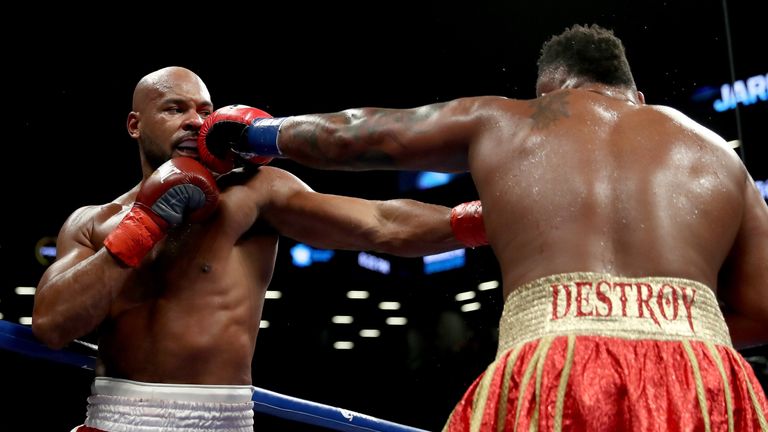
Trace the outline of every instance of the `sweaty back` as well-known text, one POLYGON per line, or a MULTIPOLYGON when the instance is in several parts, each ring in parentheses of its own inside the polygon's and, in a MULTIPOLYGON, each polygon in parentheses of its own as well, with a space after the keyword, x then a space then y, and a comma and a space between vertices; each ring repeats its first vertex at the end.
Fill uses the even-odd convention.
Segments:
POLYGON ((508 290, 533 279, 555 273, 582 271, 602 272, 628 276, 667 276, 694 279, 715 288, 717 273, 735 237, 737 226, 732 221, 740 216, 741 192, 745 179, 734 154, 717 136, 676 111, 666 108, 636 104, 590 91, 573 89, 557 91, 531 101, 507 101, 512 105, 500 111, 515 118, 487 133, 472 150, 471 169, 486 210, 486 227, 501 265, 508 290))

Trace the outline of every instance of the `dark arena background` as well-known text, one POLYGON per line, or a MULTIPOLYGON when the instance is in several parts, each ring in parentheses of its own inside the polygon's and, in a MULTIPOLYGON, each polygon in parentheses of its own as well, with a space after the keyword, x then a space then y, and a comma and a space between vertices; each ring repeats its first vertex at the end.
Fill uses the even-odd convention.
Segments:
MULTIPOLYGON (((636 81, 649 103, 674 106, 732 142, 765 195, 768 191, 768 66, 765 54, 765 13, 753 10, 759 2, 731 1, 559 1, 549 2, 332 3, 319 6, 211 3, 165 6, 131 3, 109 5, 109 10, 29 7, 5 12, 4 43, 4 200, 0 238, 0 313, 5 321, 30 325, 34 288, 54 253, 56 232, 69 214, 82 205, 108 202, 140 181, 138 150, 124 128, 134 85, 144 74, 167 65, 181 65, 196 71, 207 84, 216 106, 239 103, 262 108, 275 116, 332 111, 361 106, 409 107, 466 96, 493 94, 517 98, 533 98, 538 50, 543 42, 569 25, 596 23, 613 29, 625 44, 636 81)), ((315 250, 283 237, 256 350, 253 373, 255 386, 428 430, 439 430, 465 389, 493 358, 502 304, 498 266, 489 248, 467 249, 426 260, 398 258, 381 254, 315 250)), ((0 431, 15 426, 31 430, 67 431, 83 420, 92 372, 0 349, 0 375, 5 395, 0 417, 0 431)), ((451 206, 478 198, 469 174, 451 176, 418 172, 337 172, 308 169, 286 160, 272 162, 294 173, 317 191, 377 199, 404 197, 451 206)), ((256 414, 257 430, 294 431, 317 430, 313 427, 256 414)), ((765 387, 768 377, 765 347, 742 351, 765 387)))

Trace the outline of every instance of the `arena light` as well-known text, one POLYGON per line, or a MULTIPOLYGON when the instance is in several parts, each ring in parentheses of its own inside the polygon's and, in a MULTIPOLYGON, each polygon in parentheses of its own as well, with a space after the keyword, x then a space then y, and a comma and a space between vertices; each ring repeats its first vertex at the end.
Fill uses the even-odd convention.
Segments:
POLYGON ((31 325, 32 323, 32 317, 24 316, 25 317, 20 317, 18 321, 19 321, 20 324, 27 325, 31 325))
POLYGON ((446 173, 426 171, 418 172, 416 179, 416 188, 420 190, 428 189, 448 184, 456 175, 451 173, 446 173))
POLYGON ((353 323, 354 320, 352 316, 342 315, 336 315, 331 318, 332 323, 337 324, 349 324, 353 323))
POLYGON ((731 84, 727 83, 723 84, 720 89, 720 93, 721 99, 715 100, 713 106, 716 111, 721 112, 735 108, 740 103, 745 106, 753 104, 759 101, 768 101, 768 74, 764 75, 758 75, 750 77, 745 80, 737 80, 731 84))
POLYGON ((36 258, 40 264, 46 266, 50 264, 55 260, 57 251, 56 248, 56 237, 47 237, 42 238, 37 241, 35 248, 35 254, 36 258))
POLYGON ((15 294, 20 295, 34 295, 36 291, 36 287, 30 287, 20 286, 15 288, 15 294))
POLYGON ((465 249, 459 249, 455 250, 433 255, 429 255, 422 258, 424 266, 424 273, 429 274, 461 267, 465 265, 465 249))
POLYGON ((0 319, 3 319, 4 316, 1 312, 0 315, 0 319))
POLYGON ((268 290, 265 294, 265 298, 268 299, 279 299, 283 296, 281 291, 273 290, 268 290))
POLYGON ((378 307, 382 310, 399 310, 401 306, 399 302, 393 301, 384 301, 379 303, 378 307))
POLYGON ((477 286, 479 291, 484 291, 498 288, 499 286, 499 282, 495 280, 491 281, 489 281, 481 283, 477 286))
POLYGON ((376 329, 361 329, 359 333, 361 337, 370 338, 375 338, 380 336, 380 330, 376 329))
POLYGON ((399 186, 401 191, 418 190, 424 190, 442 186, 447 184, 453 181, 460 176, 465 174, 448 173, 429 171, 401 171, 399 174, 399 186))
POLYGON ((267 320, 261 320, 260 323, 260 328, 268 328, 270 326, 270 322, 267 320))
POLYGON ((293 264, 298 267, 307 267, 316 262, 327 262, 334 256, 334 251, 330 250, 318 249, 313 248, 299 242, 290 249, 293 264))
POLYGON ((350 299, 365 299, 369 298, 369 293, 368 291, 360 290, 352 290, 347 292, 346 296, 350 299))
POLYGON ((460 308, 462 312, 468 312, 477 310, 481 308, 481 304, 478 302, 475 302, 471 303, 463 304, 460 308))
POLYGON ((306 267, 312 264, 311 256, 311 248, 302 244, 298 244, 290 249, 293 264, 298 267, 306 267))
POLYGON ((765 181, 759 180, 755 182, 757 187, 764 199, 768 200, 768 181, 765 181))
POLYGON ((392 326, 401 325, 406 325, 408 321, 407 322, 407 318, 403 317, 387 317, 385 321, 387 325, 394 325, 392 326))
POLYGON ((384 274, 389 274, 391 270, 391 264, 388 260, 363 252, 359 252, 357 261, 359 266, 366 269, 384 274))
POLYGON ((462 292, 455 295, 455 300, 459 302, 460 302, 472 299, 476 297, 476 293, 473 291, 465 291, 467 292, 462 292))
POLYGON ((349 350, 354 348, 354 343, 350 341, 337 341, 333 343, 333 348, 340 350, 349 350))

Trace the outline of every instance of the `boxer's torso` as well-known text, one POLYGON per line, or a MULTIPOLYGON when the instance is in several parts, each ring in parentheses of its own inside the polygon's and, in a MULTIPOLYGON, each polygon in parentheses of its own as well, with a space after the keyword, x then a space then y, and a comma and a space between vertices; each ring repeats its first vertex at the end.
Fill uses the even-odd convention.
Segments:
MULTIPOLYGON (((212 218, 199 225, 183 224, 172 229, 164 240, 158 243, 142 264, 126 282, 120 294, 114 301, 108 318, 99 329, 100 372, 108 376, 148 382, 203 384, 251 384, 251 361, 259 328, 265 292, 272 275, 278 239, 274 232, 250 229, 258 216, 258 202, 251 201, 244 186, 234 185, 222 189, 219 208, 212 218)), ((94 245, 101 245, 106 236, 122 218, 132 203, 130 194, 121 207, 113 205, 113 215, 104 223, 95 225, 91 239, 94 245)))

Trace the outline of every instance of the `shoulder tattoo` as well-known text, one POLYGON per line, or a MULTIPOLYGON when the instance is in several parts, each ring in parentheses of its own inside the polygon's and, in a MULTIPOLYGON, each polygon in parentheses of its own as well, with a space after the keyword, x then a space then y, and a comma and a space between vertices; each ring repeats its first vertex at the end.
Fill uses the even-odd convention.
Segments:
POLYGON ((570 116, 570 112, 568 108, 568 91, 553 94, 549 96, 538 98, 529 102, 529 104, 533 110, 531 117, 533 121, 533 128, 539 130, 549 128, 561 118, 566 118, 570 116))

